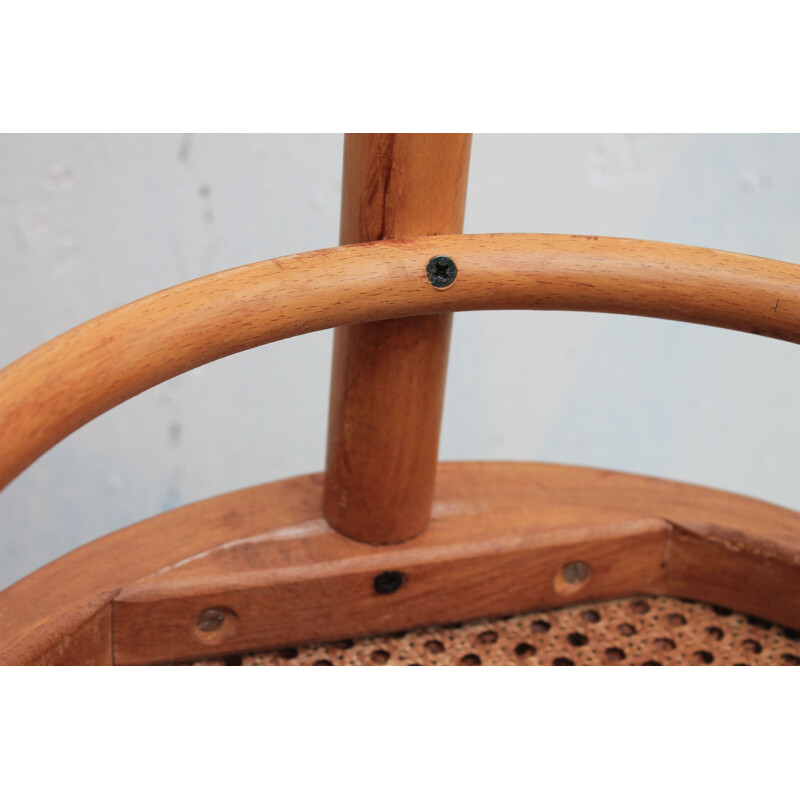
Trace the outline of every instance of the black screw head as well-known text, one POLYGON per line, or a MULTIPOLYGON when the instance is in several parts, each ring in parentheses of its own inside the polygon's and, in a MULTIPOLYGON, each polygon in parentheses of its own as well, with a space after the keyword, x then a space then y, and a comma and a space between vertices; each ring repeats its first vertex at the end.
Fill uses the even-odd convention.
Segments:
POLYGON ((390 594, 396 592, 402 585, 405 581, 406 577, 404 573, 397 571, 386 571, 376 576, 373 581, 374 590, 379 594, 390 594))
POLYGON ((455 281, 458 271, 456 265, 452 259, 443 255, 432 257, 427 266, 427 276, 428 280, 433 287, 439 289, 447 288, 455 281))

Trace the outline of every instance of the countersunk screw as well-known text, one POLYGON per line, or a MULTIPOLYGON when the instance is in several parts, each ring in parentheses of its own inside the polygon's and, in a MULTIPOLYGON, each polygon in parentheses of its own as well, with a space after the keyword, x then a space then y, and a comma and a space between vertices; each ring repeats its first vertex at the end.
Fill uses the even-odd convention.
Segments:
POLYGON ((427 279, 434 288, 441 289, 448 287, 455 281, 458 271, 456 265, 452 259, 443 255, 432 257, 427 266, 427 279))
POLYGON ((211 608, 203 611, 199 616, 196 624, 199 629, 204 632, 212 632, 217 630, 221 627, 225 620, 225 614, 220 610, 211 608))
POLYGON ((569 562, 564 566, 562 574, 565 581, 570 584, 579 584, 584 582, 589 577, 590 571, 590 566, 586 563, 581 561, 569 562))
POLYGON ((398 590, 402 585, 406 579, 405 573, 397 571, 386 571, 376 576, 373 581, 374 590, 379 594, 391 594, 398 590))

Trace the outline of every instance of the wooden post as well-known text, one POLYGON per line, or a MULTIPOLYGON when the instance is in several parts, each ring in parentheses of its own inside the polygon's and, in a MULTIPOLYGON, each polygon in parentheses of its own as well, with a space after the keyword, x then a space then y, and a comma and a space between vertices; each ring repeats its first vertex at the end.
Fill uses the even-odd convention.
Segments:
MULTIPOLYGON (((421 533, 429 522, 433 498, 452 315, 444 314, 369 323, 336 329, 334 344, 324 508, 330 526, 351 538, 377 545, 405 541, 421 533)), ((340 244, 417 236, 462 233, 471 142, 471 134, 348 134, 345 139, 340 244)))

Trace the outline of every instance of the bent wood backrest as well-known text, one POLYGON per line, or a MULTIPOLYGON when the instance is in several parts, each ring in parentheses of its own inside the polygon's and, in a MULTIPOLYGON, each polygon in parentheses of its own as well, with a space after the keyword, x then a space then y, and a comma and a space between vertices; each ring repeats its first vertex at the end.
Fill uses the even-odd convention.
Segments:
POLYGON ((188 370, 242 350, 311 331, 369 321, 443 312, 494 309, 580 310, 638 315, 713 325, 800 343, 800 267, 794 264, 707 249, 634 240, 556 235, 491 234, 443 236, 346 246, 269 260, 213 274, 154 294, 89 321, 48 342, 0 371, 0 488, 8 484, 32 462, 74 430, 130 397, 188 370), (427 278, 428 262, 441 254, 453 260, 458 270, 456 280, 445 288, 435 288, 427 278))
MULTIPOLYGON (((330 531, 321 512, 321 484, 317 475, 250 489, 164 514, 80 548, 0 593, 1 663, 150 663, 387 630, 636 592, 666 593, 725 604, 795 627, 799 626, 800 515, 754 500, 665 481, 543 465, 444 465, 438 476, 435 521, 426 537, 378 549, 330 531), (373 577, 382 571, 414 578, 398 603, 389 603, 373 590, 373 577), (563 565, 586 562, 592 577, 573 587, 560 576, 563 565), (208 610, 224 623, 206 634, 198 622, 208 610)), ((800 338, 800 266, 706 249, 591 237, 509 234, 437 237, 342 247, 267 261, 211 275, 150 296, 76 327, 0 371, 0 482, 3 486, 68 433, 129 397, 188 369, 249 347, 329 326, 443 311, 512 308, 590 310, 643 315, 710 324, 798 342, 800 338), (454 282, 442 290, 428 282, 427 264, 439 254, 451 258, 459 270, 454 282)))

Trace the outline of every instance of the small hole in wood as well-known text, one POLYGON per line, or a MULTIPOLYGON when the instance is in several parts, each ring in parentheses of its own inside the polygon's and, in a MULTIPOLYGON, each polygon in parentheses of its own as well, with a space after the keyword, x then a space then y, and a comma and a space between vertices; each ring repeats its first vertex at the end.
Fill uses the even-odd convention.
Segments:
POLYGON ((753 626, 765 630, 771 629, 772 625, 770 622, 761 618, 753 616, 748 616, 747 619, 748 623, 753 626))
POLYGON ((781 655, 781 659, 784 664, 797 666, 800 665, 800 657, 792 654, 785 653, 781 655))
POLYGON ((663 665, 659 662, 654 660, 648 660, 650 661, 643 662, 642 666, 661 666, 663 665))
POLYGON ((710 652, 705 650, 696 651, 693 655, 694 663, 699 664, 709 664, 713 663, 714 659, 714 655, 710 652))
POLYGON ((460 665, 471 666, 479 666, 483 664, 480 658, 477 654, 470 653, 463 656, 460 660, 460 665))
POLYGON ((432 654, 440 654, 445 651, 445 647, 441 641, 437 640, 430 640, 425 643, 426 650, 432 654))
POLYGON ((390 594, 395 592, 400 589, 406 579, 405 574, 399 571, 391 570, 378 574, 373 580, 373 587, 377 594, 390 594))
POLYGON ((655 641, 655 645, 661 650, 665 651, 669 651, 673 650, 677 647, 675 643, 672 639, 666 638, 657 638, 655 641))
POLYGON ((592 609, 587 609, 581 612, 581 617, 585 622, 593 624, 598 622, 601 618, 600 614, 596 610, 592 609))
POLYGON ((685 625, 687 621, 685 617, 681 614, 678 613, 668 614, 667 619, 668 624, 675 627, 685 625))
POLYGON ((291 660, 297 658, 298 654, 298 649, 295 647, 286 647, 278 650, 278 654, 280 658, 287 660, 291 660))
POLYGON ((496 643, 498 639, 498 635, 495 631, 491 630, 487 630, 479 634, 477 638, 479 643, 485 645, 490 645, 496 643))
POLYGON ((588 637, 578 632, 574 632, 567 635, 567 640, 570 645, 576 647, 580 647, 585 645, 588 641, 588 637))
POLYGON ((621 623, 617 628, 620 634, 624 636, 633 636, 636 632, 636 628, 632 625, 628 623, 621 623))
POLYGON ((326 659, 321 659, 314 662, 313 666, 333 666, 333 664, 330 660, 326 659))
POLYGON ((383 650, 375 650, 370 654, 370 658, 373 663, 381 665, 387 663, 390 657, 390 655, 387 651, 383 650))
POLYGON ((638 600, 633 602, 632 602, 630 607, 632 612, 638 614, 647 614, 650 610, 650 604, 643 600, 638 600))
POLYGON ((731 616, 733 612, 729 609, 725 607, 713 605, 711 607, 714 613, 720 616, 726 617, 731 616))
POLYGON ((514 650, 515 654, 522 657, 527 656, 533 656, 536 652, 536 648, 532 645, 526 642, 522 642, 517 644, 514 650))
POLYGON ((553 660, 553 666, 575 666, 574 662, 570 659, 565 657, 558 657, 553 660))
POLYGON ((531 624, 531 628, 533 632, 538 633, 544 633, 548 632, 551 628, 551 624, 545 620, 534 620, 531 624))
POLYGON ((746 652, 757 654, 761 653, 763 648, 761 644, 757 641, 752 639, 747 639, 742 642, 742 649, 746 652))
POLYGON ((706 632, 710 638, 716 641, 720 641, 724 637, 724 633, 722 629, 716 626, 711 626, 706 628, 706 632))
POLYGON ((622 661, 626 658, 626 653, 620 648, 612 647, 605 650, 605 654, 606 662, 610 664, 618 663, 622 661))

